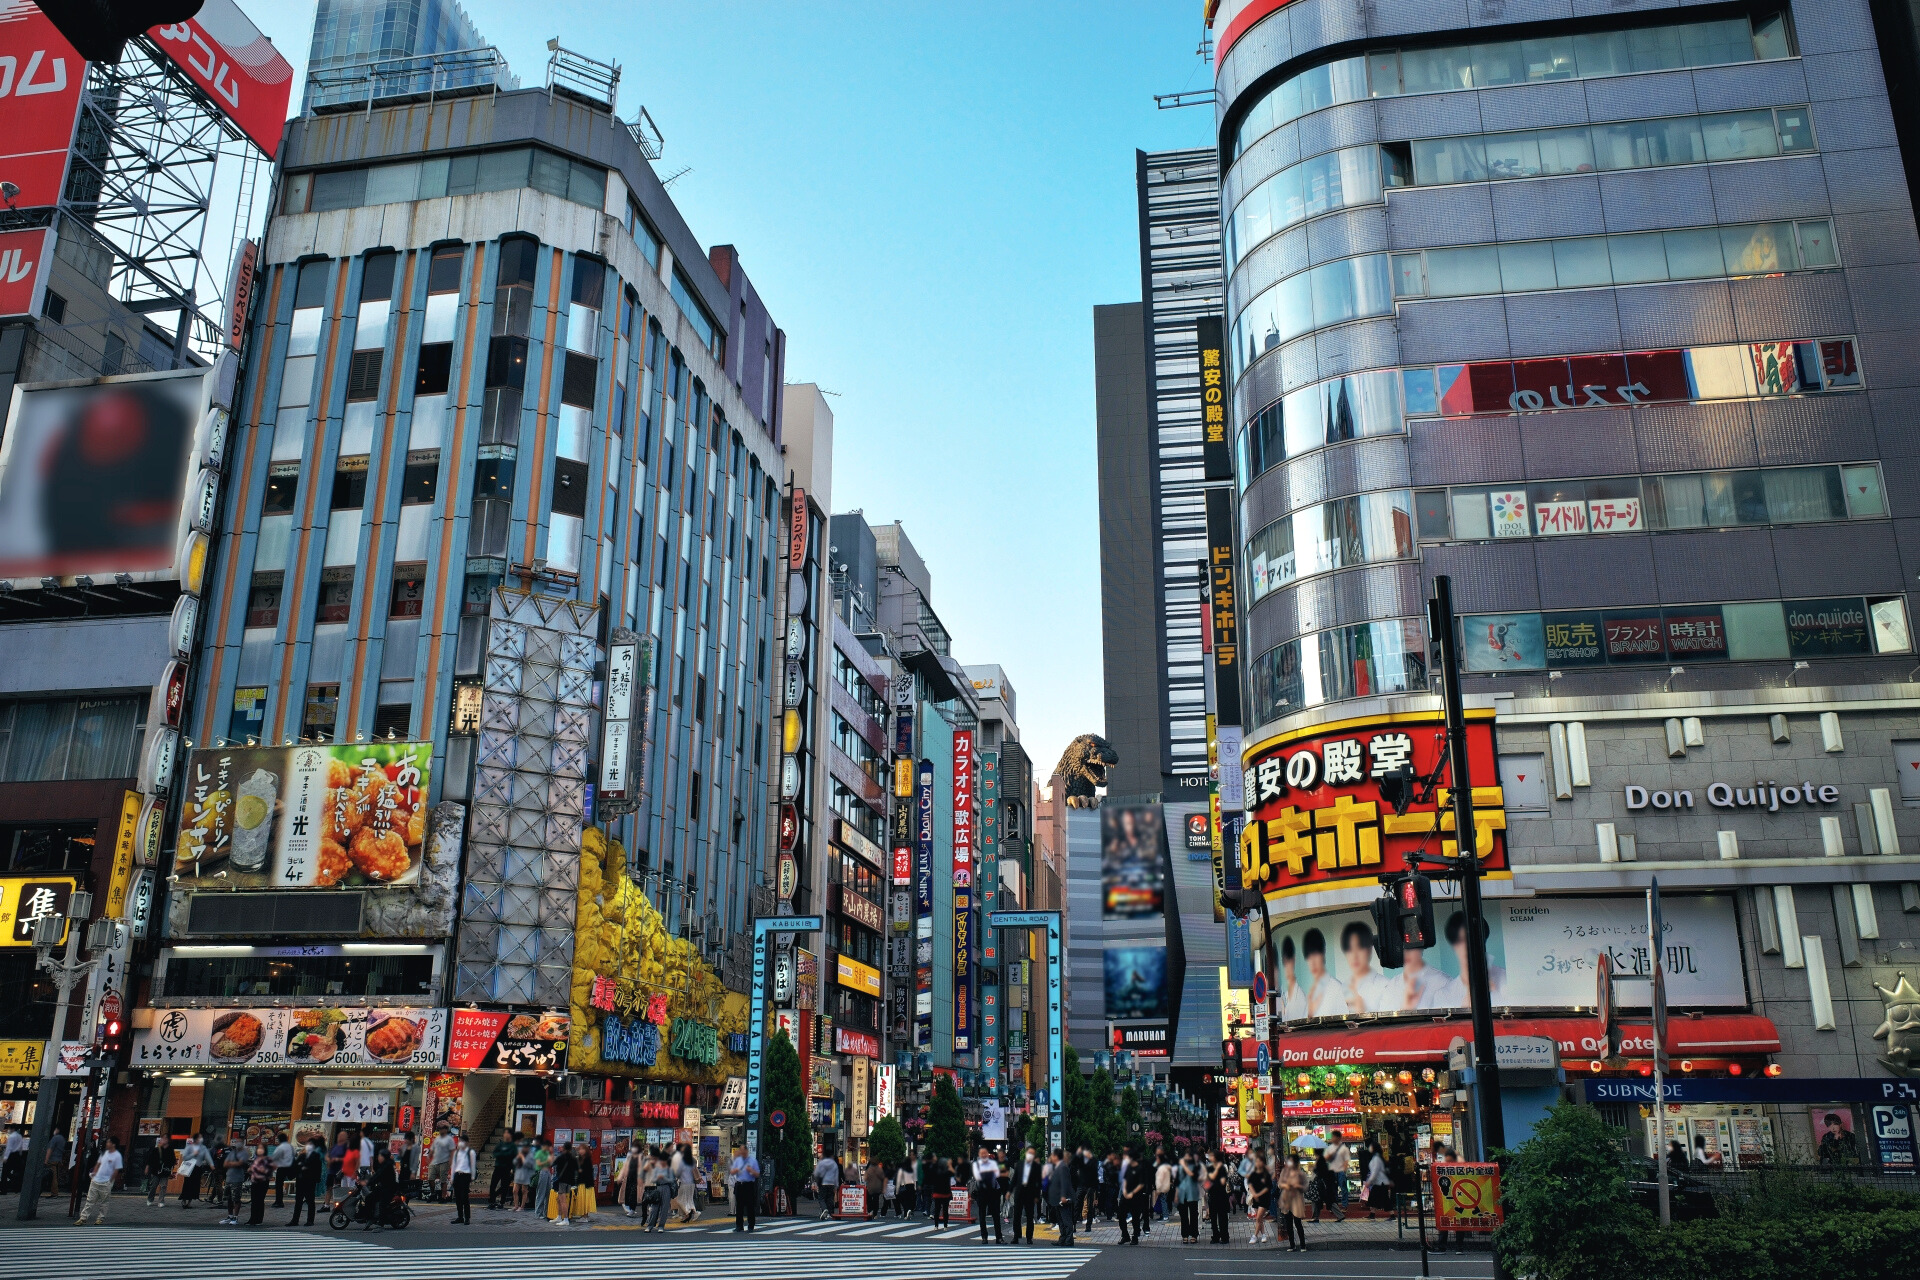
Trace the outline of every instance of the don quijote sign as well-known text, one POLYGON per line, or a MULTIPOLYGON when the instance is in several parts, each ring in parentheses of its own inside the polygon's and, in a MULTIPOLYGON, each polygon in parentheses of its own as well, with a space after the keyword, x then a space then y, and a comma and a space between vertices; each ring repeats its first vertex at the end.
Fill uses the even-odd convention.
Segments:
MULTIPOLYGON (((1720 809, 1749 809, 1771 813, 1800 806, 1830 806, 1839 803, 1840 791, 1836 785, 1768 780, 1744 786, 1718 781, 1710 783, 1704 793, 1708 805, 1720 809)), ((1626 807, 1631 813, 1647 810, 1693 810, 1696 806, 1695 792, 1690 788, 1651 788, 1637 784, 1628 784, 1624 789, 1626 807)))

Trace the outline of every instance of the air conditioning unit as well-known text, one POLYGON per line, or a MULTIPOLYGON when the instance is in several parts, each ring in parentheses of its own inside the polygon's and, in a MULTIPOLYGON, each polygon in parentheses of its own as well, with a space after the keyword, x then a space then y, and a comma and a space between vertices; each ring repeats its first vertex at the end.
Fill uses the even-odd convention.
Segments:
POLYGON ((560 1096, 568 1098, 586 1098, 592 1095, 592 1087, 596 1083, 585 1076, 577 1074, 567 1074, 560 1082, 560 1096))

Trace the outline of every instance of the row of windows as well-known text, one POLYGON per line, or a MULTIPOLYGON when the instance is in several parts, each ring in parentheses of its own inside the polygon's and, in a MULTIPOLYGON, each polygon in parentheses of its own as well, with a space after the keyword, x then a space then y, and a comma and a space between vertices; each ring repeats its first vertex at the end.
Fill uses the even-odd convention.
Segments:
POLYGON ((1248 710, 1253 723, 1263 723, 1314 706, 1346 699, 1424 690, 1427 682, 1425 648, 1422 625, 1407 618, 1346 626, 1300 636, 1253 659, 1247 669, 1248 710))
POLYGON ((508 150, 461 154, 359 168, 286 175, 283 188, 281 212, 289 214, 343 209, 528 188, 598 209, 605 205, 606 170, 539 148, 525 147, 508 150))
POLYGON ((1514 242, 1427 250, 1393 254, 1395 297, 1455 297, 1751 276, 1838 267, 1839 263, 1830 220, 1822 219, 1514 242))
POLYGON ((1695 472, 1639 477, 1614 477, 1508 485, 1457 486, 1414 491, 1413 500, 1419 541, 1466 541, 1519 537, 1745 527, 1884 518, 1888 512, 1878 464, 1859 464, 1695 472))
POLYGON ((132 777, 138 770, 138 749, 145 732, 147 698, 91 697, 0 703, 0 783, 72 781, 132 777))
POLYGON ((1810 220, 1455 247, 1389 255, 1373 254, 1337 260, 1289 276, 1255 296, 1234 319, 1234 377, 1266 352, 1311 331, 1354 319, 1391 314, 1396 298, 1453 297, 1735 277, 1832 268, 1839 264, 1829 220, 1810 220))
POLYGON ((1903 597, 1830 598, 1574 611, 1466 615, 1460 619, 1462 670, 1486 673, 1608 665, 1848 657, 1910 652, 1912 647, 1903 597))
POLYGON ((1329 106, 1375 98, 1578 79, 1787 58, 1795 55, 1788 16, 1782 12, 1716 21, 1661 24, 1632 29, 1453 45, 1424 49, 1385 49, 1312 67, 1281 82, 1255 102, 1236 126, 1232 153, 1235 160, 1253 142, 1274 129, 1329 106))
POLYGON ((1528 178, 1769 157, 1815 150, 1808 108, 1802 106, 1487 135, 1431 139, 1341 149, 1288 166, 1250 190, 1224 221, 1226 271, 1230 277, 1243 254, 1280 231, 1331 210, 1380 202, 1386 189, 1528 178))
POLYGON ((1252 602, 1303 578, 1344 568, 1413 558, 1416 543, 1774 525, 1884 518, 1887 510, 1878 466, 1869 463, 1617 477, 1379 492, 1345 497, 1301 508, 1263 527, 1246 543, 1247 587, 1252 602))
MULTIPOLYGON (((368 735, 375 739, 408 738, 413 737, 413 681, 409 679, 381 680, 378 699, 368 735)), ((299 739, 304 741, 327 742, 335 740, 339 717, 340 685, 336 682, 308 684, 301 708, 299 739)), ((236 743, 259 742, 263 737, 269 688, 264 686, 236 687, 226 737, 236 743)))
POLYGON ((836 646, 832 652, 832 674, 835 681, 856 700, 857 704, 870 716, 885 724, 887 711, 885 701, 852 660, 836 646))

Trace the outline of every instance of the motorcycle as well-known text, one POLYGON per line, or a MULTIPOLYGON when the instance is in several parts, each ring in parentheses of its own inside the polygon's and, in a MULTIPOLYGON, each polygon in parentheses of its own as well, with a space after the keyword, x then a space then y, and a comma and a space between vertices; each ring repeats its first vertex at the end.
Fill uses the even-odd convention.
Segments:
POLYGON ((335 1230, 342 1230, 357 1222, 370 1231, 375 1226, 397 1230, 404 1229, 410 1225, 412 1215, 404 1194, 396 1193, 386 1203, 376 1207, 368 1202, 366 1192, 357 1188, 343 1200, 335 1203, 329 1217, 329 1225, 335 1230))

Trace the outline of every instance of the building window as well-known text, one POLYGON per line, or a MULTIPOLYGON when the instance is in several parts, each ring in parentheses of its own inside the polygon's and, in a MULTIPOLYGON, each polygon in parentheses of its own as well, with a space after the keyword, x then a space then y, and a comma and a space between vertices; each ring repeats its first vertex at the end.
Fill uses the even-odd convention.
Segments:
POLYGON ((364 505, 368 474, 368 458, 362 457, 340 459, 334 478, 331 503, 331 510, 361 509, 364 505))
POLYGON ((230 715, 227 737, 235 743, 256 743, 263 737, 267 692, 266 687, 242 687, 235 690, 230 715))
POLYGON ((64 322, 66 310, 66 299, 52 290, 47 290, 44 298, 42 315, 57 325, 64 322))
POLYGON ((425 564, 403 564, 395 566, 390 599, 389 618, 418 618, 422 616, 425 590, 425 564))
MULTIPOLYGON (((376 708, 371 735, 376 739, 406 738, 410 735, 413 709, 410 701, 390 703, 383 700, 376 708)), ((384 683, 411 686, 411 681, 389 681, 384 683)))
POLYGON ((95 849, 98 823, 60 823, 56 824, 0 824, 0 866, 9 872, 19 873, 88 872, 95 849))
POLYGON ((324 577, 319 587, 315 619, 316 623, 346 623, 350 616, 353 581, 351 568, 344 570, 326 570, 326 574, 335 576, 324 577))
POLYGON ((308 685, 302 719, 302 739, 326 743, 333 739, 336 727, 340 686, 336 683, 308 685))
POLYGON ((272 628, 277 626, 280 609, 283 586, 283 574, 277 571, 269 573, 255 573, 251 583, 245 618, 245 627, 250 628, 272 628))
POLYGON ((133 698, 93 698, 0 702, 0 782, 50 782, 131 777, 138 771, 137 751, 145 730, 146 697, 133 698))
POLYGON ((298 488, 300 464, 296 462, 284 462, 271 464, 263 502, 262 515, 289 514, 293 512, 298 488))
POLYGON ((435 499, 439 461, 438 454, 423 451, 408 456, 403 475, 402 494, 401 500, 403 505, 418 505, 431 504, 435 499))
POLYGON ((449 390, 452 343, 434 343, 421 345, 417 362, 414 392, 416 396, 444 395, 449 390))

